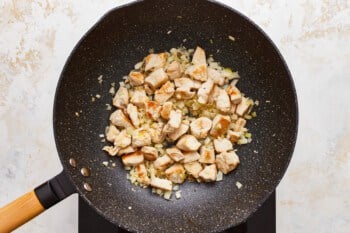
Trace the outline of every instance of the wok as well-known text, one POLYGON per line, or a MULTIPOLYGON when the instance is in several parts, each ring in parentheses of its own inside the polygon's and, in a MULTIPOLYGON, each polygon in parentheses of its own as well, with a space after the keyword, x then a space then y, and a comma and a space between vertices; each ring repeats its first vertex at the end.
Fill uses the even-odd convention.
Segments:
POLYGON ((102 17, 83 37, 71 53, 61 74, 56 91, 53 113, 53 123, 56 146, 63 168, 62 173, 6 206, 0 209, 0 233, 9 232, 76 191, 94 210, 114 224, 130 231, 143 232, 218 232, 239 224, 247 219, 265 200, 276 187, 285 173, 293 152, 297 134, 298 113, 296 93, 290 72, 277 48, 264 32, 249 19, 233 9, 213 1, 193 0, 146 0, 115 8, 102 17), (232 67, 240 73, 241 79, 237 85, 242 91, 261 103, 255 109, 258 117, 247 124, 253 136, 252 143, 238 147, 241 164, 235 171, 224 177, 224 181, 207 184, 187 183, 181 186, 182 196, 180 200, 167 201, 151 193, 150 189, 144 189, 133 186, 126 178, 126 173, 118 157, 110 157, 101 151, 103 145, 100 141, 99 134, 103 133, 108 122, 110 111, 106 111, 106 103, 111 103, 111 96, 108 92, 111 82, 118 83, 129 70, 153 48, 156 52, 165 51, 182 45, 192 49, 198 45, 203 48, 225 67, 232 67), (101 162, 112 159, 117 165, 114 169, 104 167, 101 162), (90 169, 91 176, 83 176, 80 171, 84 166, 90 169), (102 95, 94 103, 90 99, 96 94, 102 95), (76 168, 70 165, 70 158, 76 159, 76 168), (91 192, 84 189, 84 183, 90 184, 91 192), (103 74, 103 81, 100 85, 96 78, 103 74), (235 184, 238 181, 244 185, 239 190, 235 184), (230 35, 234 37, 235 41, 227 39, 230 35))

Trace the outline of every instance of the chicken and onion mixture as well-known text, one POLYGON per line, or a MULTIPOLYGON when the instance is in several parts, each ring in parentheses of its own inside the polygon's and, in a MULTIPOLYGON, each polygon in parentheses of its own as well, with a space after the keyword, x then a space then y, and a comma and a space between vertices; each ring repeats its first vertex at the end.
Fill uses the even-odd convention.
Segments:
MULTIPOLYGON (((201 182, 212 182, 222 180, 222 176, 234 170, 240 163, 239 158, 234 149, 234 145, 245 144, 251 142, 251 135, 245 127, 246 121, 257 115, 251 112, 254 102, 243 94, 236 86, 239 77, 238 73, 222 67, 210 57, 207 59, 205 52, 201 47, 194 49, 174 48, 167 52, 156 54, 150 54, 144 58, 142 62, 137 63, 134 68, 120 85, 113 99, 113 105, 117 108, 110 116, 110 124, 106 130, 106 138, 112 145, 102 148, 112 156, 120 156, 126 170, 130 170, 128 177, 133 184, 145 187, 151 186, 153 191, 169 199, 172 190, 177 190, 179 185, 187 180, 201 182)), ((176 198, 180 196, 177 191, 176 198)))

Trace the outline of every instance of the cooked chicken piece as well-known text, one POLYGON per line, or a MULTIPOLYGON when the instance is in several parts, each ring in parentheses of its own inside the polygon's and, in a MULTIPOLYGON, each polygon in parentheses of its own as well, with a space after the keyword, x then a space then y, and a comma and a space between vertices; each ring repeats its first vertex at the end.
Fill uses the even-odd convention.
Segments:
POLYGON ((205 51, 202 48, 198 47, 197 47, 194 53, 192 60, 193 65, 187 68, 185 73, 189 75, 192 78, 196 80, 202 81, 206 81, 207 79, 207 67, 205 51))
POLYGON ((166 135, 163 130, 164 126, 164 123, 160 122, 158 122, 156 127, 154 128, 150 128, 150 133, 152 142, 156 144, 158 143, 162 143, 165 139, 166 135))
POLYGON ((152 187, 162 189, 167 191, 171 191, 172 189, 172 182, 166 179, 162 179, 155 177, 154 176, 151 180, 151 184, 150 184, 152 187))
POLYGON ((192 79, 183 77, 184 78, 180 78, 173 80, 175 81, 175 85, 177 88, 175 92, 175 97, 178 99, 192 99, 195 95, 196 93, 191 89, 195 89, 196 85, 196 84, 192 79))
POLYGON ((138 116, 138 111, 137 107, 132 104, 128 104, 127 107, 127 112, 132 123, 135 127, 139 127, 140 123, 138 116))
POLYGON ((180 127, 172 133, 168 134, 168 138, 172 141, 175 141, 183 135, 189 130, 189 125, 187 124, 181 123, 180 127))
POLYGON ((113 105, 119 108, 125 108, 129 102, 129 96, 127 88, 120 86, 113 99, 113 105))
POLYGON ((251 103, 249 99, 244 97, 243 96, 241 101, 237 106, 236 111, 237 115, 242 116, 247 112, 251 105, 251 103))
POLYGON ((213 89, 214 85, 213 81, 210 79, 209 79, 205 82, 204 82, 198 90, 197 94, 198 96, 198 102, 202 104, 206 104, 208 102, 209 96, 213 89))
POLYGON ((184 152, 183 154, 184 156, 183 163, 186 163, 184 164, 192 162, 199 160, 200 156, 198 152, 197 151, 193 151, 191 152, 184 152))
POLYGON ((146 104, 146 112, 148 117, 154 120, 158 120, 160 116, 160 113, 161 107, 158 102, 152 101, 147 101, 146 104))
POLYGON ((170 114, 171 111, 173 107, 173 103, 171 102, 165 102, 163 105, 160 113, 162 118, 168 120, 169 120, 170 114))
POLYGON ((229 139, 224 138, 220 138, 218 139, 214 139, 214 143, 215 151, 219 153, 222 152, 228 151, 233 149, 233 146, 229 139))
POLYGON ((211 104, 215 102, 216 102, 217 98, 219 95, 222 89, 220 88, 216 85, 214 85, 213 89, 209 96, 208 101, 209 104, 211 104))
POLYGON ((175 94, 176 99, 186 100, 191 99, 195 96, 196 92, 192 91, 189 89, 185 87, 180 87, 176 89, 175 94))
POLYGON ((241 134, 240 132, 236 132, 229 130, 228 129, 227 135, 228 139, 232 142, 234 143, 238 141, 241 135, 241 134))
POLYGON ((231 108, 231 104, 229 96, 225 90, 221 90, 216 100, 216 108, 225 113, 229 112, 231 108))
POLYGON ((127 129, 130 128, 134 128, 132 124, 128 118, 125 115, 122 110, 118 109, 110 115, 110 121, 115 125, 119 127, 122 127, 127 129))
POLYGON ((153 164, 155 169, 163 171, 164 170, 170 165, 174 162, 173 161, 169 156, 165 155, 161 156, 163 157, 158 157, 154 162, 153 164))
POLYGON ((167 148, 166 151, 167 155, 171 158, 176 162, 178 162, 185 158, 184 157, 183 153, 177 148, 175 147, 171 147, 173 148, 167 148))
POLYGON ((154 99, 160 104, 162 105, 163 104, 173 96, 175 92, 174 85, 171 81, 167 81, 163 86, 162 85, 160 89, 155 91, 154 99))
POLYGON ((192 122, 190 125, 191 130, 191 134, 197 138, 201 139, 207 137, 208 133, 212 126, 212 122, 209 118, 205 117, 200 117, 192 122))
POLYGON ((206 81, 207 79, 207 66, 205 65, 194 65, 190 66, 186 69, 185 74, 189 75, 192 78, 196 80, 202 81, 206 81))
POLYGON ((128 79, 131 85, 134 86, 138 86, 143 84, 144 82, 144 76, 141 72, 135 71, 131 71, 129 74, 128 79))
POLYGON ((220 72, 212 68, 208 67, 208 78, 212 80, 213 80, 214 83, 220 86, 223 86, 225 82, 225 80, 223 76, 222 76, 220 72))
POLYGON ((132 136, 132 146, 134 147, 138 147, 147 146, 151 145, 151 137, 147 130, 145 129, 140 128, 135 130, 134 129, 132 136))
POLYGON ((242 99, 242 95, 240 91, 236 86, 231 84, 227 87, 226 91, 230 97, 232 103, 234 104, 238 104, 240 103, 242 99))
POLYGON ((184 169, 183 165, 179 164, 175 164, 165 170, 165 174, 168 180, 172 181, 174 183, 179 184, 183 183, 186 177, 185 173, 185 169, 184 169))
POLYGON ((238 165, 240 163, 239 158, 237 155, 234 151, 229 151, 231 152, 224 152, 217 155, 215 163, 216 163, 217 167, 222 173, 226 174, 235 169, 238 165))
POLYGON ((189 89, 193 89, 195 85, 194 81, 192 79, 184 77, 179 78, 174 80, 175 87, 179 88, 180 87, 189 89))
POLYGON ((114 144, 116 146, 120 148, 124 148, 130 145, 131 143, 131 137, 127 132, 127 130, 123 129, 125 130, 123 130, 119 133, 115 139, 114 144))
POLYGON ((119 147, 111 146, 105 146, 101 149, 103 150, 107 152, 108 152, 109 155, 114 156, 117 154, 120 149, 119 147))
POLYGON ((151 161, 153 161, 157 159, 158 157, 158 150, 155 148, 151 146, 144 146, 141 148, 141 152, 143 152, 144 156, 145 159, 151 161))
POLYGON ((150 179, 147 175, 147 171, 145 166, 144 164, 140 164, 135 167, 136 176, 136 180, 140 183, 145 185, 149 185, 150 183, 150 179))
POLYGON ((135 88, 135 89, 131 98, 130 102, 137 106, 138 107, 145 107, 145 103, 150 100, 149 99, 146 94, 145 90, 142 88, 135 88))
POLYGON ((192 135, 183 135, 179 140, 176 145, 178 148, 184 151, 197 151, 201 145, 201 143, 192 135))
POLYGON ((110 124, 111 125, 107 128, 106 133, 106 139, 110 142, 114 142, 115 138, 119 133, 120 132, 114 125, 110 124))
POLYGON ((237 118, 239 119, 235 122, 234 131, 238 132, 242 130, 241 129, 246 125, 246 120, 243 118, 237 118))
POLYGON ((176 110, 171 110, 168 123, 170 127, 175 128, 173 129, 178 129, 180 127, 181 123, 182 115, 181 111, 178 110, 174 111, 176 110))
POLYGON ((182 116, 181 111, 177 110, 171 110, 169 119, 168 123, 165 126, 163 130, 165 133, 169 134, 173 133, 178 129, 179 129, 181 124, 181 120, 182 116))
POLYGON ((121 158, 124 165, 125 166, 135 166, 144 162, 143 152, 137 151, 129 154, 127 154, 122 156, 121 158))
POLYGON ((152 54, 148 55, 145 59, 145 71, 153 70, 156 69, 164 67, 166 63, 167 55, 166 53, 160 53, 158 54, 152 54))
POLYGON ((116 155, 120 156, 125 154, 129 154, 135 152, 136 150, 135 148, 131 146, 128 146, 124 148, 119 150, 118 154, 116 155))
POLYGON ((197 65, 207 65, 206 59, 206 55, 204 50, 201 47, 197 46, 195 51, 193 55, 192 62, 192 64, 197 65))
POLYGON ((168 81, 168 77, 166 73, 165 74, 163 67, 152 72, 149 76, 145 78, 145 82, 148 86, 154 90, 155 90, 168 81))
POLYGON ((201 164, 198 162, 197 161, 193 162, 184 164, 184 167, 188 174, 193 176, 194 178, 198 178, 199 174, 202 170, 203 169, 201 164))
POLYGON ((169 76, 170 80, 174 80, 175 79, 180 78, 183 72, 182 68, 179 62, 175 61, 171 62, 170 64, 166 70, 167 75, 169 76))
POLYGON ((217 137, 225 133, 227 130, 230 124, 230 118, 229 116, 225 116, 218 114, 220 115, 215 116, 215 117, 213 120, 212 129, 211 127, 210 135, 216 138, 217 137))
POLYGON ((200 156, 199 161, 200 163, 209 164, 213 164, 215 161, 215 155, 214 148, 211 146, 201 146, 200 151, 200 156))
POLYGON ((213 164, 205 167, 199 174, 199 178, 205 182, 211 182, 216 181, 217 173, 217 169, 215 164, 213 164))

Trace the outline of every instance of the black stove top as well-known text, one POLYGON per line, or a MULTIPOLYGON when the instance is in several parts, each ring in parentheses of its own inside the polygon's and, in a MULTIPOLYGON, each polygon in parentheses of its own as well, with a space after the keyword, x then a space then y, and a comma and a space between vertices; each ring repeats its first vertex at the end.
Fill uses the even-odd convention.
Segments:
MULTIPOLYGON (((236 227, 224 231, 224 233, 276 233, 276 204, 275 191, 260 208, 257 212, 252 215, 246 222, 236 227)), ((127 231, 116 227, 107 221, 88 206, 82 198, 79 198, 79 233, 101 233, 99 232, 108 233, 127 233, 127 231)))

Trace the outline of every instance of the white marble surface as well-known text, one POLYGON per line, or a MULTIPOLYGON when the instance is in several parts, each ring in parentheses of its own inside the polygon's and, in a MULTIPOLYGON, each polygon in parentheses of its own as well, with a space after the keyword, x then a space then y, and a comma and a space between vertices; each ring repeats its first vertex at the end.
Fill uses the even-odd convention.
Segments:
MULTIPOLYGON (((280 49, 286 60, 294 77, 298 93, 300 108, 300 119, 299 136, 294 156, 287 173, 277 190, 277 229, 279 233, 300 233, 304 232, 333 233, 347 233, 350 228, 350 107, 348 103, 350 98, 350 0, 298 0, 294 1, 282 0, 222 0, 251 18, 267 32, 280 49)), ((6 203, 56 174, 62 169, 56 154, 51 124, 53 99, 55 87, 59 74, 68 55, 78 40, 108 9, 129 1, 113 0, 45 0, 1 0, 0 6, 0 207, 6 203)), ((15 232, 77 232, 77 196, 75 195, 60 203, 37 218, 19 229, 15 232)))

